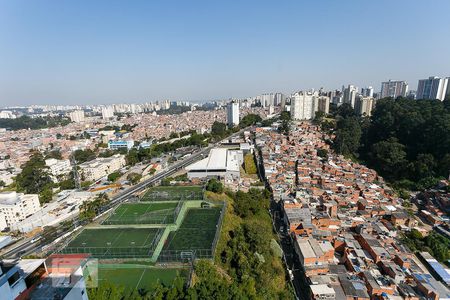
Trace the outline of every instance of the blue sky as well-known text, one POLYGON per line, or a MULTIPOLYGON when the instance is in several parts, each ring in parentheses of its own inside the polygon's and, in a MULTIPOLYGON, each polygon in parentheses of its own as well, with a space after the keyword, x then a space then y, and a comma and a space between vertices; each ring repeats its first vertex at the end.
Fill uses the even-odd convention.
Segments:
POLYGON ((184 0, 146 1, 124 1, 64 0, 46 1, 0 0, 0 106, 38 104, 94 104, 120 102, 139 102, 165 99, 180 100, 204 100, 251 96, 266 92, 279 91, 289 93, 296 90, 322 87, 333 89, 351 83, 361 86, 372 85, 378 91, 382 80, 393 79, 408 80, 411 89, 416 89, 418 79, 430 76, 450 76, 450 0, 418 1, 407 0, 283 1, 188 1, 184 0))

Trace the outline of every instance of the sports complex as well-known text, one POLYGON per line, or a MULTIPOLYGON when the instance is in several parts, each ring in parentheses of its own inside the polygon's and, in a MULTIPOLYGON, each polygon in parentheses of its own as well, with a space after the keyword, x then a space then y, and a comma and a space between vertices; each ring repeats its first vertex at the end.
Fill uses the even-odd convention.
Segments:
POLYGON ((149 189, 136 201, 122 203, 104 214, 94 223, 87 226, 65 243, 60 252, 69 254, 78 253, 88 253, 99 259, 136 259, 148 261, 153 263, 164 262, 186 262, 198 258, 213 258, 215 248, 219 234, 225 207, 223 202, 214 202, 204 198, 203 188, 199 186, 157 186, 149 189))

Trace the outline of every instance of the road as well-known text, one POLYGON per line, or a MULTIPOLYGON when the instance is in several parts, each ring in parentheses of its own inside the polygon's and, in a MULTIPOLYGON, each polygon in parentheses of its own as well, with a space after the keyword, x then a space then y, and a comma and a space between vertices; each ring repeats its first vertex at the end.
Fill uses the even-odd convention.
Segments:
MULTIPOLYGON (((195 153, 188 157, 171 165, 171 166, 150 178, 131 187, 114 196, 108 204, 103 210, 104 211, 119 204, 132 196, 144 190, 155 183, 178 172, 181 169, 207 156, 212 148, 216 147, 226 140, 239 135, 249 128, 245 128, 214 144, 210 144, 209 146, 201 149, 195 153)), ((1 257, 13 259, 28 255, 36 252, 46 245, 39 241, 31 243, 32 238, 28 238, 18 243, 1 255, 3 256, 1 257)), ((57 237, 61 236, 68 231, 66 230, 59 233, 57 237)))

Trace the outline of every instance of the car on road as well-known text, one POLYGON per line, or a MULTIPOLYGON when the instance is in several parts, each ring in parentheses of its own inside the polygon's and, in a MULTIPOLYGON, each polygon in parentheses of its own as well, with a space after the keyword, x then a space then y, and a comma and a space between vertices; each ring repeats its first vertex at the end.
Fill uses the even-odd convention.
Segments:
POLYGON ((35 238, 31 239, 30 243, 34 243, 38 241, 43 237, 39 236, 37 237, 33 237, 35 238))

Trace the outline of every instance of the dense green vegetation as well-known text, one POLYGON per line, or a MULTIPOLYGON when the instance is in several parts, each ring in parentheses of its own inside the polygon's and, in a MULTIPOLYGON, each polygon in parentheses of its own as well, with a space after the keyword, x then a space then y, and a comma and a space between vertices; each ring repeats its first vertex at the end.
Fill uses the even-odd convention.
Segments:
POLYGON ((80 206, 80 214, 79 216, 81 220, 83 220, 92 221, 97 215, 100 211, 100 208, 106 204, 109 200, 108 196, 106 194, 102 193, 103 194, 98 194, 96 198, 92 201, 88 200, 83 202, 80 206))
POLYGON ((413 229, 408 233, 404 234, 403 239, 404 244, 412 251, 416 252, 417 251, 424 251, 428 252, 440 262, 447 262, 450 258, 450 239, 447 238, 433 231, 427 236, 423 237, 421 233, 415 229, 413 229))
POLYGON ((45 164, 44 158, 42 154, 36 151, 31 157, 22 167, 22 172, 17 176, 16 181, 16 188, 18 192, 23 192, 27 194, 39 194, 39 199, 41 203, 45 203, 50 201, 53 195, 52 190, 53 183, 48 172, 48 168, 45 164))
POLYGON ((83 163, 89 161, 90 161, 96 158, 96 153, 92 150, 91 149, 81 150, 80 149, 73 152, 74 157, 78 164, 79 163, 83 163))
POLYGON ((335 131, 336 135, 333 146, 336 151, 349 157, 363 161, 370 167, 376 170, 396 187, 410 189, 423 189, 434 185, 439 178, 448 177, 450 168, 450 101, 426 100, 412 100, 399 98, 395 100, 389 98, 378 100, 370 118, 364 117, 357 117, 349 106, 344 104, 336 111, 336 124, 335 131))
POLYGON ((148 161, 153 158, 157 157, 165 153, 173 152, 180 148, 190 146, 206 146, 207 142, 204 140, 210 137, 206 134, 198 134, 194 132, 189 138, 183 139, 178 140, 171 143, 167 142, 167 143, 154 144, 147 148, 146 149, 142 148, 138 149, 134 148, 127 153, 126 158, 127 164, 131 165, 135 165, 136 163, 148 161))
POLYGON ((136 184, 141 180, 142 176, 141 174, 132 172, 133 173, 128 174, 127 176, 127 180, 129 180, 132 184, 136 184))
POLYGON ((240 121, 239 126, 240 128, 244 128, 250 126, 262 121, 262 119, 259 115, 255 114, 247 114, 247 115, 243 117, 240 121))
POLYGON ((29 129, 38 129, 55 127, 60 126, 64 126, 70 123, 70 120, 67 118, 59 116, 55 117, 40 117, 32 118, 28 116, 22 116, 15 119, 0 119, 0 128, 8 128, 12 130, 29 129))
POLYGON ((289 112, 284 111, 280 114, 280 118, 281 124, 278 129, 280 133, 284 134, 285 135, 289 135, 291 123, 291 116, 289 112))
POLYGON ((206 186, 206 190, 209 191, 216 193, 222 193, 223 191, 223 185, 220 181, 215 178, 213 178, 209 180, 206 186))
POLYGON ((107 177, 108 181, 114 182, 118 180, 122 175, 119 171, 115 171, 117 172, 110 173, 107 177))

